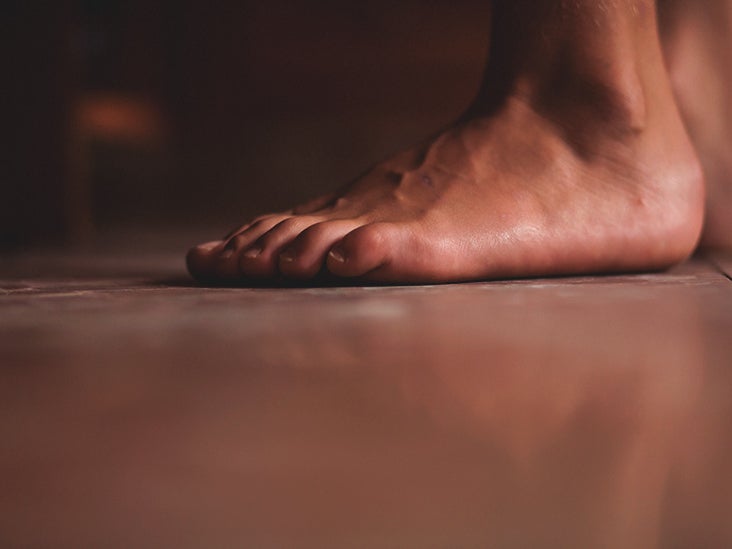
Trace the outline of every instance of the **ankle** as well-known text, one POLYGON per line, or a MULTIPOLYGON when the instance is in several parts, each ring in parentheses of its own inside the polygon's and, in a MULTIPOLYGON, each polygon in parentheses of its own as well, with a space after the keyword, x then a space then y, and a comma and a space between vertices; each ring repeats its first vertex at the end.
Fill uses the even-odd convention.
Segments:
POLYGON ((602 132, 621 135, 638 133, 646 127, 648 115, 642 68, 649 65, 648 55, 657 57, 652 62, 661 61, 660 49, 653 46, 657 43, 655 11, 651 0, 630 0, 608 6, 588 2, 579 7, 555 0, 496 0, 493 17, 490 57, 481 89, 472 108, 472 112, 491 112, 511 98, 519 98, 542 115, 558 122, 568 131, 585 127, 589 122, 601 127, 602 132))

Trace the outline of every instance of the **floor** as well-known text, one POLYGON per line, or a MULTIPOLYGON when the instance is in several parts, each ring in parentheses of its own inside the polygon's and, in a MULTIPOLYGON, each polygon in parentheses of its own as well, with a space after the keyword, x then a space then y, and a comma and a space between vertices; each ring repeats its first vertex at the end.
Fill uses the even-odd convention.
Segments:
POLYGON ((199 288, 186 278, 178 253, 41 253, 0 258, 0 547, 291 547, 436 548, 505 547, 719 548, 732 545, 732 255, 706 255, 660 274, 505 281, 436 286, 319 288, 199 288))

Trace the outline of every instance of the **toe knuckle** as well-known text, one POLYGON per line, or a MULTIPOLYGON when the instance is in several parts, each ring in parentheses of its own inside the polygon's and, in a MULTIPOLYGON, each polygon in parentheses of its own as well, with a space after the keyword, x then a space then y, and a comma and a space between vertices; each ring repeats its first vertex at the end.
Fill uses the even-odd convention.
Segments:
POLYGON ((277 224, 275 228, 279 231, 290 232, 296 232, 301 226, 303 222, 302 218, 296 217, 291 217, 281 221, 277 224))
POLYGON ((321 224, 315 224, 309 227, 304 231, 302 232, 301 237, 304 242, 311 243, 317 241, 322 237, 327 234, 328 228, 326 224, 319 223, 321 224))
POLYGON ((370 225, 363 228, 357 235, 358 244, 363 246, 372 247, 380 245, 384 239, 385 228, 380 225, 370 225))
POLYGON ((231 246, 235 249, 239 249, 243 246, 246 241, 247 240, 245 235, 243 234, 239 234, 232 238, 231 242, 231 246))

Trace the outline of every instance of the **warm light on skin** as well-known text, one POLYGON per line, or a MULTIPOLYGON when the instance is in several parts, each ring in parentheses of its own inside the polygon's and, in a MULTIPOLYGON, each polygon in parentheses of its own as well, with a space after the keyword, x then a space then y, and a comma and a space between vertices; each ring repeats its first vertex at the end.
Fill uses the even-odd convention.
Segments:
POLYGON ((541 2, 498 2, 493 6, 490 49, 484 83, 472 105, 452 126, 385 160, 336 193, 335 199, 313 202, 313 210, 303 206, 247 221, 225 240, 222 251, 194 247, 187 256, 190 272, 203 283, 246 284, 254 281, 315 280, 324 275, 335 279, 384 283, 434 283, 552 275, 645 271, 667 268, 692 254, 701 232, 704 209, 703 173, 677 110, 661 54, 653 0, 626 2, 541 2))

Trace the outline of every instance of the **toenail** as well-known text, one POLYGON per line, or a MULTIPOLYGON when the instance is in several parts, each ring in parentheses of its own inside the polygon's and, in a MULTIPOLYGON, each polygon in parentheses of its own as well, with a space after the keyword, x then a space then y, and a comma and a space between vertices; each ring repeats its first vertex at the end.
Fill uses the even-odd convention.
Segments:
POLYGON ((248 258, 253 259, 258 257, 261 253, 262 249, 257 247, 253 247, 248 249, 242 254, 242 256, 248 258))
POLYGON ((343 251, 339 249, 333 249, 329 252, 329 256, 336 261, 341 263, 345 263, 346 259, 346 257, 343 251))
POLYGON ((296 254, 294 250, 290 249, 283 251, 279 256, 281 261, 288 262, 292 262, 296 259, 296 254))

